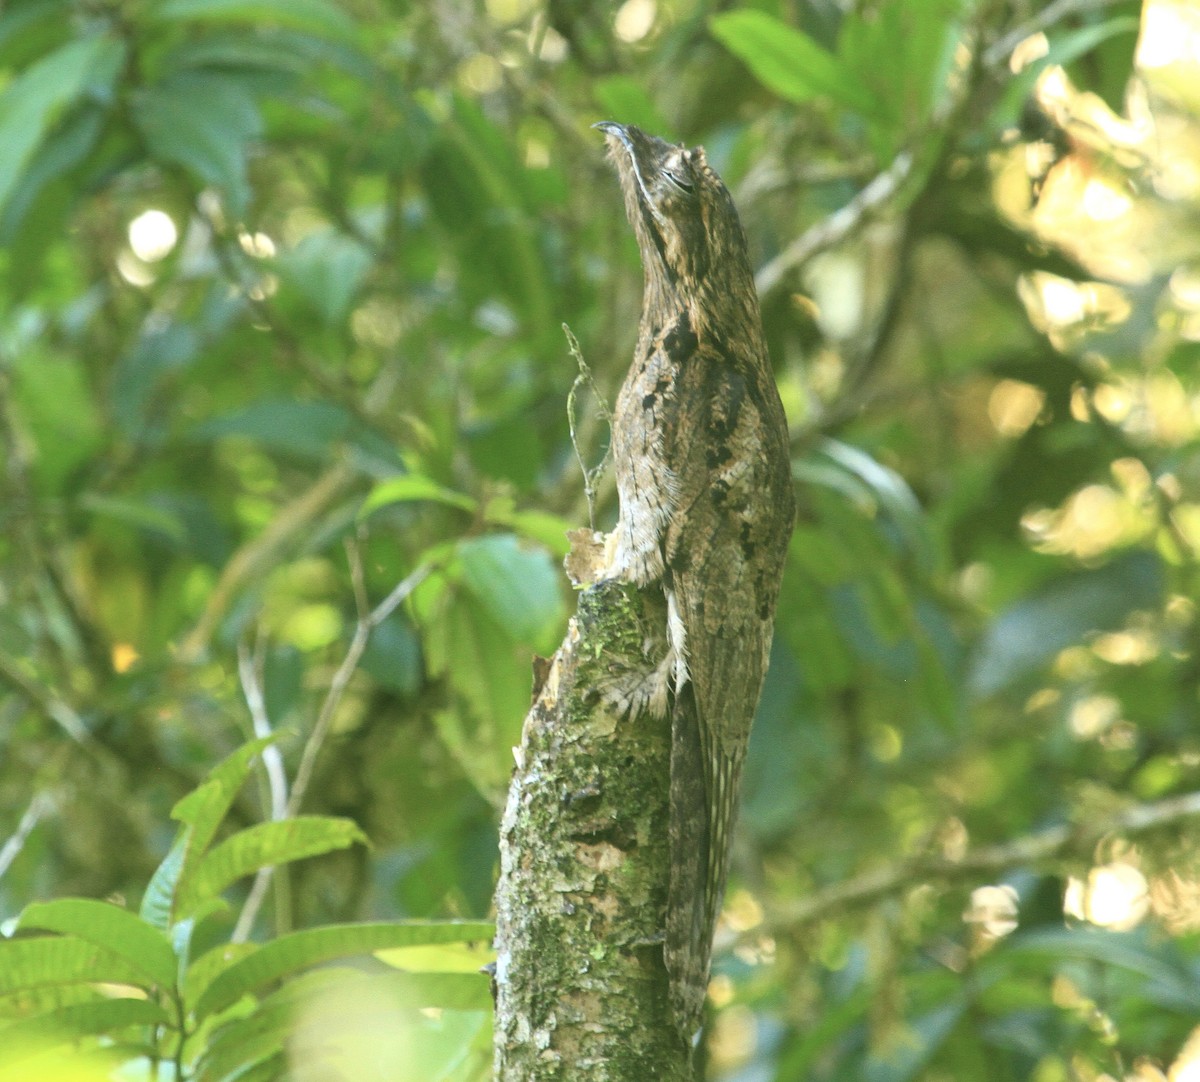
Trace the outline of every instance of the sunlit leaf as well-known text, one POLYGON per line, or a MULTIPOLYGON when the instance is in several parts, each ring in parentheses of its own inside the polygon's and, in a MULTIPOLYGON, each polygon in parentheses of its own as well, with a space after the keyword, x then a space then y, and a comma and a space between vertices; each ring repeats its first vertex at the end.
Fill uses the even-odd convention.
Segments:
POLYGON ((862 86, 852 73, 844 69, 839 60, 803 33, 765 12, 752 9, 743 9, 712 16, 709 26, 714 36, 743 61, 758 80, 784 99, 801 104, 820 96, 868 116, 880 112, 880 105, 862 86))
POLYGON ((265 867, 319 855, 367 841, 366 837, 352 820, 317 816, 302 816, 294 818, 257 824, 240 831, 218 844, 202 858, 194 873, 185 880, 184 893, 178 904, 185 912, 194 905, 220 893, 237 880, 265 867))
POLYGON ((19 917, 18 928, 37 929, 71 935, 111 951, 141 970, 162 988, 171 988, 175 985, 178 963, 169 943, 160 930, 131 912, 111 903, 79 898, 31 904, 24 909, 19 917))
POLYGON ((195 1006, 196 1015, 204 1017, 229 1004, 245 993, 255 991, 282 977, 321 963, 389 948, 426 944, 466 942, 489 939, 495 929, 487 922, 412 922, 337 925, 288 934, 275 939, 221 973, 201 995, 195 1006))

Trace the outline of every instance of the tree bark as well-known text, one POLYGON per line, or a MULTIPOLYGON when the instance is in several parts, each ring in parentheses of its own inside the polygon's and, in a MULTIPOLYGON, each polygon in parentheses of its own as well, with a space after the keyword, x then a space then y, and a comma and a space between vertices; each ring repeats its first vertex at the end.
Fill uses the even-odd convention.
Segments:
POLYGON ((648 669, 644 648, 652 629, 644 607, 653 603, 632 588, 609 582, 584 590, 562 645, 552 660, 535 662, 534 701, 526 720, 500 833, 501 871, 496 893, 497 937, 494 1077, 499 1082, 590 1079, 632 1082, 691 1079, 689 1053, 680 1041, 670 1015, 662 945, 668 871, 669 720, 621 717, 604 695, 614 681, 648 669))

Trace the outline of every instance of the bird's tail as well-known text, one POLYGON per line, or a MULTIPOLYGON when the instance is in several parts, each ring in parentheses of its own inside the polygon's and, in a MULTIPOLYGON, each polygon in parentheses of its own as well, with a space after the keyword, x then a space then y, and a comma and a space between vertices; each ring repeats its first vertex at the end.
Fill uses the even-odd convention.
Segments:
POLYGON ((676 1026, 684 1042, 691 1046, 701 1025, 710 969, 713 935, 723 896, 728 868, 728 847, 736 809, 740 762, 723 755, 704 740, 691 684, 681 687, 673 704, 669 818, 670 870, 664 957, 670 981, 671 1004, 676 1026))

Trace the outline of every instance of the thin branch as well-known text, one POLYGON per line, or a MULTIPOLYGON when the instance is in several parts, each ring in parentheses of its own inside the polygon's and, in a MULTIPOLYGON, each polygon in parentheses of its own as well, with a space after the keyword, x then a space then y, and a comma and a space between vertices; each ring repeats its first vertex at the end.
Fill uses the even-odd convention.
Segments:
MULTIPOLYGON (((253 732, 256 739, 271 736, 272 728, 267 711, 261 678, 262 666, 261 650, 256 649, 253 655, 244 640, 239 642, 237 650, 239 679, 251 718, 253 732)), ((281 753, 275 744, 264 747, 261 757, 269 788, 271 820, 279 820, 286 817, 287 801, 287 779, 281 753)))
MULTIPOLYGON (((347 538, 345 544, 358 616, 353 635, 345 656, 335 672, 305 746, 283 817, 291 818, 299 813, 317 761, 342 698, 367 646, 371 631, 386 619, 424 581, 437 565, 431 562, 420 565, 408 576, 374 609, 369 609, 361 556, 357 543, 347 538)), ((244 941, 249 934, 273 877, 274 866, 260 869, 241 912, 232 939, 236 942, 244 941)))
POLYGON ((0 652, 0 680, 7 684, 58 725, 73 739, 81 744, 90 745, 94 739, 79 714, 66 702, 26 673, 17 661, 5 653, 0 652))
POLYGON ((589 468, 584 460, 578 433, 577 418, 577 393, 580 387, 585 385, 590 388, 596 400, 598 412, 603 420, 611 425, 611 413, 597 386, 590 368, 585 362, 578 341, 567 324, 563 323, 562 328, 567 338, 570 351, 577 364, 579 371, 568 394, 567 406, 570 440, 584 480, 584 491, 587 502, 590 528, 595 529, 595 511, 596 481, 603 473, 608 463, 611 450, 611 443, 606 447, 604 455, 596 466, 589 468))
POLYGON ((26 841, 40 820, 55 808, 54 799, 46 792, 40 792, 35 795, 20 820, 15 831, 0 849, 0 877, 1 879, 20 853, 26 841))
POLYGON ((1134 805, 1089 826, 1061 825, 968 853, 961 859, 923 858, 887 865, 826 888, 773 914, 770 923, 774 930, 791 932, 852 906, 861 906, 901 891, 916 882, 932 879, 950 880, 999 873, 1017 867, 1028 866, 1087 852, 1099 837, 1111 834, 1131 835, 1167 827, 1200 814, 1200 792, 1192 792, 1153 803, 1134 805))
POLYGON ((764 299, 776 291, 790 271, 806 262, 818 253, 836 245, 855 232, 868 217, 893 198, 911 174, 914 162, 913 155, 908 151, 901 151, 885 171, 879 174, 841 208, 811 227, 759 270, 756 276, 756 285, 760 297, 764 299))

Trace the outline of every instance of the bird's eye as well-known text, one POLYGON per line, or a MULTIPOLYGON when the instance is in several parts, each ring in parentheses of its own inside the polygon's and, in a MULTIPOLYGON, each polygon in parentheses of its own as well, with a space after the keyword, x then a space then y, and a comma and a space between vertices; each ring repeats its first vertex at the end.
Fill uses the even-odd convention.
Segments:
POLYGON ((669 170, 664 170, 664 174, 668 181, 681 190, 685 192, 690 193, 694 190, 691 182, 683 177, 680 173, 669 170))

